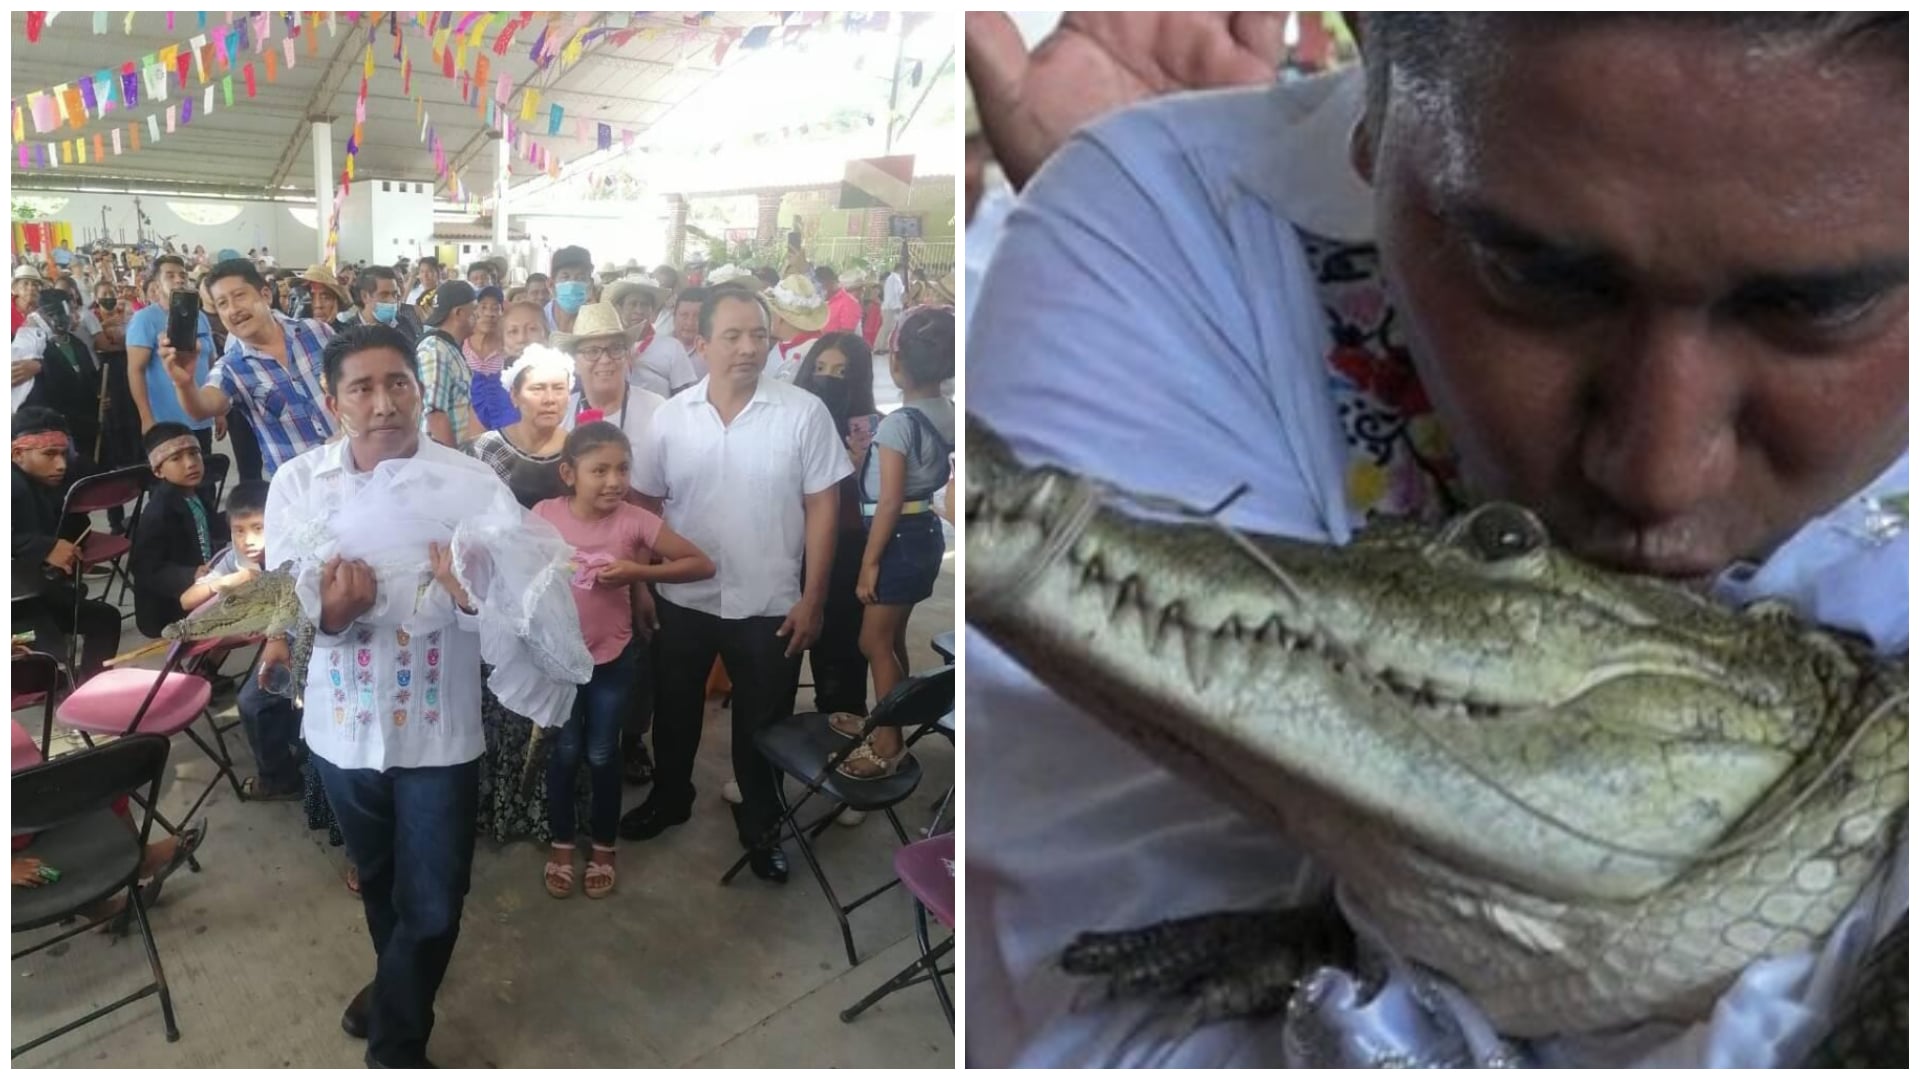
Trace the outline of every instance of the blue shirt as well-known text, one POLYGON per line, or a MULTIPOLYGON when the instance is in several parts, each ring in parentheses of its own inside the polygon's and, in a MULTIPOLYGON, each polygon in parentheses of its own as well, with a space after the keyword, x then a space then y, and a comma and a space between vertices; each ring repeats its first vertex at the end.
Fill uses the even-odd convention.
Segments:
MULTIPOLYGON (((214 426, 213 418, 196 419, 187 414, 179 399, 175 386, 160 355, 159 342, 165 333, 168 320, 168 310, 165 304, 150 304, 133 314, 126 326, 126 343, 129 348, 143 348, 151 350, 145 368, 149 412, 155 422, 175 421, 194 429, 206 429, 214 426)), ((195 363, 194 386, 207 384, 215 349, 209 322, 203 312, 199 317, 198 331, 199 353, 195 363)))
POLYGON ((262 453, 264 472, 270 478, 278 468, 307 450, 325 443, 335 434, 332 419, 324 409, 322 350, 335 331, 321 320, 295 320, 275 312, 274 316, 285 336, 288 364, 283 367, 275 358, 250 350, 237 335, 229 339, 229 348, 212 370, 207 380, 247 411, 262 453))

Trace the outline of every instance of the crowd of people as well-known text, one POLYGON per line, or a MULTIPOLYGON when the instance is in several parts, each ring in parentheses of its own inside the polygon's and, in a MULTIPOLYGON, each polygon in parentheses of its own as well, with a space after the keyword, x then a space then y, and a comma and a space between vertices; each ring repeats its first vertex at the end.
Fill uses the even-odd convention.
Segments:
MULTIPOLYGON (((440 470, 475 491, 476 511, 570 550, 571 624, 534 629, 579 643, 592 660, 565 715, 540 715, 518 672, 482 647, 478 627, 504 593, 475 590, 444 540, 417 554, 411 607, 389 567, 336 553, 295 564, 300 597, 317 630, 305 686, 278 685, 289 643, 272 639, 235 690, 257 771, 242 786, 250 800, 305 800, 308 823, 347 849, 347 886, 362 896, 379 959, 377 978, 349 1004, 344 1026, 369 1036, 370 1063, 423 1063, 435 992, 452 951, 476 835, 540 843, 542 885, 554 898, 614 892, 618 840, 647 840, 691 818, 701 725, 717 672, 730 687, 734 779, 724 789, 755 876, 785 883, 774 769, 755 751, 754 731, 794 711, 802 656, 810 656, 817 704, 848 735, 906 674, 905 624, 940 575, 954 448, 955 317, 950 306, 907 306, 906 267, 896 268, 869 309, 825 266, 787 275, 596 269, 587 249, 569 246, 523 283, 504 288, 505 266, 481 259, 458 274, 429 257, 410 265, 279 271, 267 251, 209 260, 203 249, 144 261, 135 286, 111 257, 14 272, 14 555, 57 581, 26 613, 35 648, 60 656, 78 635, 77 682, 92 677, 120 649, 120 614, 79 570, 76 545, 92 523, 62 514, 63 496, 81 476, 137 461, 153 474, 134 530, 130 567, 136 627, 146 636, 303 551, 302 522, 365 522, 348 511, 390 480, 384 461, 440 470), (544 775, 523 786, 520 775, 535 727, 558 729, 544 775), (195 338, 170 340, 170 306, 185 291, 201 299, 195 338), (876 352, 901 390, 902 406, 883 417, 873 401, 876 352), (219 506, 211 452, 223 436, 233 448, 235 480, 219 506), (622 815, 623 787, 651 784, 646 800, 622 815)), ((888 777, 906 756, 897 733, 883 728, 846 763, 849 780, 888 777)))

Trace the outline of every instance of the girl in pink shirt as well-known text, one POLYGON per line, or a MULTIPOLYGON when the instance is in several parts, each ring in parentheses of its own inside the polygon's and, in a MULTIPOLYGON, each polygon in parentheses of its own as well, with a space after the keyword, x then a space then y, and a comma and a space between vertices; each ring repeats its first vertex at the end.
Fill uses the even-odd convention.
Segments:
POLYGON ((584 890, 589 899, 607 896, 615 885, 615 840, 622 795, 619 747, 624 708, 633 692, 643 642, 634 633, 630 587, 649 582, 691 582, 713 577, 717 570, 710 558, 648 511, 627 501, 632 455, 627 436, 614 424, 598 420, 578 426, 566 439, 559 473, 571 496, 540 501, 533 511, 554 525, 576 551, 573 587, 585 640, 596 665, 591 681, 580 689, 573 714, 559 734, 549 759, 547 788, 553 849, 544 870, 549 895, 565 899, 573 889, 574 785, 583 744, 591 778, 590 822, 593 853, 587 864, 584 890))

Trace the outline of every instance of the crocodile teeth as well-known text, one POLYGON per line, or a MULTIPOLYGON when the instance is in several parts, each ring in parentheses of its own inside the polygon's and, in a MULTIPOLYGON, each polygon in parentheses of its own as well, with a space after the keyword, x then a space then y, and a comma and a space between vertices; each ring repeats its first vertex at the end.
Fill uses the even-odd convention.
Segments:
POLYGON ((1220 638, 1215 634, 1187 628, 1182 636, 1189 678, 1197 690, 1206 691, 1211 681, 1220 638))
POLYGON ((1117 618, 1128 606, 1141 607, 1145 602, 1144 590, 1138 578, 1130 575, 1120 583, 1114 601, 1112 613, 1117 618))
MULTIPOLYGON (((1152 625, 1149 632, 1154 652, 1159 653, 1165 645, 1168 635, 1183 630, 1185 610, 1181 603, 1175 602, 1160 612, 1156 623, 1152 625)), ((1154 617, 1149 612, 1146 617, 1152 624, 1154 617)))

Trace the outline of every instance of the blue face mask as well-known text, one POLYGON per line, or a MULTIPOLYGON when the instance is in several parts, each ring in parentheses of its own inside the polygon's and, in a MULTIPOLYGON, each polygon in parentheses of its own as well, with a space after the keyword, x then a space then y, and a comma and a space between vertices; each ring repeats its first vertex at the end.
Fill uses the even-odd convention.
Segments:
POLYGON ((379 323, 386 325, 392 325, 396 322, 398 310, 398 303, 380 303, 376 302, 373 306, 374 316, 379 323))
POLYGON ((586 303, 590 290, 588 283, 576 281, 562 281, 555 286, 555 301, 562 310, 574 314, 586 303))

